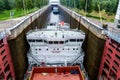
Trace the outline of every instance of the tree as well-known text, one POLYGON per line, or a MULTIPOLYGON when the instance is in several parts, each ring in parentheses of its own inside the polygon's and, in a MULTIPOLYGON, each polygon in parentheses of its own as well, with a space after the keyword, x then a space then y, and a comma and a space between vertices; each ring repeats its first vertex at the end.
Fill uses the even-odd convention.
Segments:
POLYGON ((93 8, 92 4, 92 0, 84 0, 84 8, 85 6, 84 11, 87 11, 88 13, 92 12, 93 8))
POLYGON ((3 11, 5 7, 4 5, 4 2, 1 0, 0 1, 0 13, 2 9, 3 11))
POLYGON ((11 8, 9 4, 8 0, 4 0, 4 5, 6 10, 10 10, 11 8))

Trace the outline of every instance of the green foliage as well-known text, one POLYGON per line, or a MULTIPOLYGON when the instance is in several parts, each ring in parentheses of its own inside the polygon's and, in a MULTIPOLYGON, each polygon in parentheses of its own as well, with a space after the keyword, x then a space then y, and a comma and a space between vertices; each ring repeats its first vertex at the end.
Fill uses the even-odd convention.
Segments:
MULTIPOLYGON (((88 14, 85 16, 95 18, 96 19, 100 19, 100 17, 88 14)), ((102 17, 102 20, 108 20, 106 18, 102 17)))
POLYGON ((0 0, 0 11, 5 9, 3 8, 5 7, 4 4, 3 0, 0 0))
POLYGON ((87 13, 91 13, 93 10, 99 12, 99 10, 102 11, 100 10, 105 10, 107 14, 111 15, 109 14, 115 14, 116 12, 119 0, 60 0, 61 4, 66 6, 74 8, 78 8, 78 9, 86 11, 87 13))
MULTIPOLYGON (((10 13, 11 11, 15 13, 14 14, 13 18, 24 16, 24 10, 21 10, 13 9, 11 10, 4 10, 4 11, 0 13, 0 20, 3 20, 10 19, 10 13)), ((28 14, 35 11, 39 9, 40 8, 34 8, 26 11, 28 12, 25 14, 28 14)))
POLYGON ((14 17, 19 17, 34 11, 37 10, 37 9, 42 7, 43 6, 48 4, 49 0, 0 0, 0 20, 9 19, 10 17, 10 13, 12 10, 15 14, 14 17))
POLYGON ((20 10, 23 9, 31 9, 37 7, 39 8, 44 5, 48 4, 49 0, 0 0, 0 10, 3 10, 1 11, 0 12, 1 12, 5 10, 8 10, 15 9, 15 8, 19 10, 20 8, 20 10))

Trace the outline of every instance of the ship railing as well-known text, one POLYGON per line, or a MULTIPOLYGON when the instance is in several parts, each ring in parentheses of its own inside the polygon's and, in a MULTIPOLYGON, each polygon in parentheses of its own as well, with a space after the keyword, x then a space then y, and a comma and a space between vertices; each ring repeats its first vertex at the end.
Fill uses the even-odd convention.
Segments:
MULTIPOLYGON (((37 29, 31 30, 26 34, 29 34, 36 31, 45 31, 43 30, 48 31, 56 31, 52 29, 48 29, 44 28, 42 29, 37 29)), ((82 30, 74 29, 60 29, 61 31, 65 31, 63 30, 68 31, 80 32, 84 35, 85 34, 82 30)))
POLYGON ((29 56, 33 58, 37 63, 38 64, 40 65, 40 63, 37 58, 38 57, 33 56, 35 55, 30 54, 29 53, 28 58, 29 56))
MULTIPOLYGON (((71 66, 78 61, 81 56, 83 55, 84 55, 84 51, 83 50, 79 53, 82 55, 79 55, 76 59, 72 61, 71 66)), ((81 67, 83 67, 83 64, 80 64, 81 67)), ((85 56, 83 56, 83 57, 84 57, 85 56)))

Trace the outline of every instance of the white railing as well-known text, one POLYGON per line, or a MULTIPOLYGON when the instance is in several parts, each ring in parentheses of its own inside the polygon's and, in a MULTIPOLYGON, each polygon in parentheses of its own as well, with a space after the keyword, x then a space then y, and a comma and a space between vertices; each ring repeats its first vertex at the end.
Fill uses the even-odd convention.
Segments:
MULTIPOLYGON (((11 28, 6 29, 10 32, 9 36, 10 35, 9 39, 11 39, 16 38, 21 32, 22 34, 22 31, 36 19, 43 13, 45 12, 43 11, 45 11, 49 8, 49 4, 48 6, 46 6, 35 12, 27 16, 20 22, 16 25, 11 28)), ((7 31, 6 33, 8 34, 7 31)))

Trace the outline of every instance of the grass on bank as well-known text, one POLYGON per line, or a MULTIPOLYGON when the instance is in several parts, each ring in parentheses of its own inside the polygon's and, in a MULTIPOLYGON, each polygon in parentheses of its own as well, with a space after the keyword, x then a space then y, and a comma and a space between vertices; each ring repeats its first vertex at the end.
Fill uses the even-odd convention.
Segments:
POLYGON ((7 10, 0 12, 0 20, 5 20, 10 19, 10 12, 14 12, 13 18, 15 18, 19 17, 24 16, 35 11, 39 9, 40 8, 32 8, 34 9, 26 10, 27 11, 14 9, 10 10, 7 10))
MULTIPOLYGON (((92 12, 88 14, 88 12, 86 15, 85 11, 76 9, 71 9, 78 13, 84 16, 85 16, 96 19, 100 20, 100 13, 99 12, 93 11, 92 12)), ((102 10, 101 13, 101 17, 103 21, 112 22, 114 22, 115 16, 115 14, 109 15, 104 11, 106 10, 102 10)))

